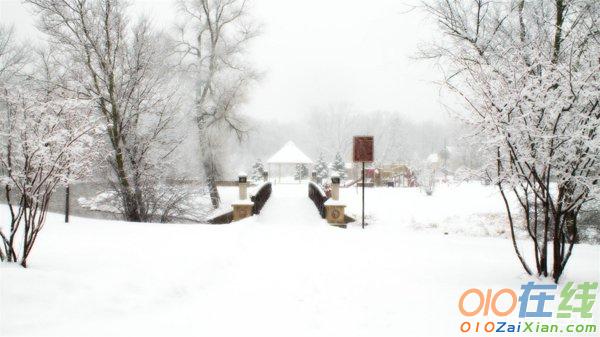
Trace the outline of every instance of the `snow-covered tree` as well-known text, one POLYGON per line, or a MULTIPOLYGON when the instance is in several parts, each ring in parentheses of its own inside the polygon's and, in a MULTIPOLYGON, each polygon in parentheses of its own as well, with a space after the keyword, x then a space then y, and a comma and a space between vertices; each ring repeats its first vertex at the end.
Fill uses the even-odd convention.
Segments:
POLYGON ((515 208, 509 201, 509 194, 516 198, 518 207, 524 215, 524 225, 532 240, 535 267, 538 275, 549 276, 548 263, 552 261, 552 276, 555 282, 559 280, 569 259, 577 237, 577 217, 582 205, 599 197, 600 167, 600 55, 600 31, 598 25, 600 14, 600 2, 593 0, 564 1, 560 0, 530 2, 522 0, 497 2, 473 0, 432 1, 426 8, 439 23, 446 39, 426 52, 429 57, 439 57, 447 75, 445 86, 464 100, 467 114, 462 116, 475 130, 483 147, 495 155, 486 172, 495 182, 505 202, 515 251, 526 273, 533 273, 515 238, 515 208), (552 258, 547 255, 550 247, 552 258))
POLYGON ((329 167, 327 162, 325 161, 323 153, 321 153, 314 168, 316 173, 317 179, 317 183, 322 184, 326 182, 329 176, 329 167))
POLYGON ((342 180, 346 178, 346 173, 345 162, 342 157, 340 153, 338 151, 335 156, 334 160, 332 164, 332 171, 338 174, 338 175, 342 180))
POLYGON ((441 162, 441 167, 446 175, 448 168, 448 162, 451 158, 451 154, 447 146, 443 145, 445 146, 437 152, 437 154, 441 162))
POLYGON ((185 18, 179 28, 177 51, 195 83, 195 112, 199 133, 200 155, 213 206, 219 208, 220 198, 216 183, 222 176, 224 155, 221 151, 228 137, 235 135, 239 138, 246 133, 247 129, 239 114, 239 108, 246 98, 249 85, 256 80, 257 75, 245 58, 247 45, 251 39, 257 35, 257 27, 253 24, 248 12, 249 1, 243 0, 180 0, 179 5, 181 12, 185 18))
POLYGON ((433 167, 429 165, 425 165, 425 166, 419 173, 419 185, 426 195, 430 196, 434 193, 436 185, 436 171, 433 167))
POLYGON ((296 180, 302 180, 307 178, 309 174, 308 167, 306 164, 298 163, 295 168, 295 174, 294 176, 296 180))
POLYGON ((95 155, 100 144, 95 136, 102 131, 93 112, 93 105, 91 99, 81 99, 74 93, 60 89, 48 91, 46 87, 30 79, 16 83, 11 83, 10 87, 0 85, 0 128, 3 132, 0 147, 0 166, 6 174, 0 179, 8 202, 10 218, 0 224, 0 235, 2 242, 0 249, 0 261, 18 262, 24 267, 40 232, 45 224, 50 198, 58 185, 67 184, 70 180, 79 179, 88 175, 97 159, 95 155))
POLYGON ((16 41, 14 34, 14 28, 0 23, 0 85, 8 82, 14 80, 15 77, 18 77, 20 73, 29 61, 29 54, 26 46, 16 41))
POLYGON ((122 0, 27 0, 39 14, 39 26, 48 38, 53 50, 60 59, 66 79, 64 89, 94 100, 97 113, 105 126, 108 147, 106 156, 112 173, 110 180, 119 198, 123 215, 128 221, 152 221, 161 216, 159 212, 167 208, 172 196, 166 193, 161 182, 169 168, 167 160, 179 142, 173 129, 178 103, 175 96, 176 88, 167 59, 172 50, 164 37, 151 29, 147 20, 132 21, 126 18, 127 4, 122 0))
POLYGON ((263 179, 263 178, 265 171, 264 165, 261 159, 257 159, 257 161, 253 164, 252 169, 251 179, 256 182, 264 180, 263 179))

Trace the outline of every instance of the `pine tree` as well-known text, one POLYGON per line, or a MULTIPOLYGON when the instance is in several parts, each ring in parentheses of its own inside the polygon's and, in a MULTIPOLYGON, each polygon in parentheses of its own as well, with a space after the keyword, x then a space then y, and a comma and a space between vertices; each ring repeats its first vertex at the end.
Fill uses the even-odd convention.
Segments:
POLYGON ((345 163, 340 153, 338 152, 335 157, 334 161, 332 165, 332 170, 337 173, 341 180, 346 179, 345 163))
POLYGON ((326 181, 329 176, 329 170, 327 162, 325 162, 324 158, 322 153, 321 153, 317 162, 315 168, 317 179, 317 183, 321 184, 325 181, 326 181))
POLYGON ((307 178, 308 176, 308 168, 306 164, 300 164, 300 163, 296 165, 295 179, 297 180, 301 180, 307 178))
POLYGON ((259 158, 252 167, 252 171, 251 180, 257 182, 262 180, 265 172, 264 166, 261 160, 259 158))

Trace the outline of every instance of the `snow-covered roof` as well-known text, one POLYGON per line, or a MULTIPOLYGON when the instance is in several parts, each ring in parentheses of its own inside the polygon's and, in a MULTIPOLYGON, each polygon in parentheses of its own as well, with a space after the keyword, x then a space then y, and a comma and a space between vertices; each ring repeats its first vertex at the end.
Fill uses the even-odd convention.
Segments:
POLYGON ((427 162, 432 163, 436 163, 440 162, 440 159, 438 154, 436 153, 431 153, 427 158, 427 162))
POLYGON ((294 163, 311 164, 314 162, 300 150, 292 141, 288 141, 280 150, 270 157, 267 163, 276 164, 290 164, 294 163))

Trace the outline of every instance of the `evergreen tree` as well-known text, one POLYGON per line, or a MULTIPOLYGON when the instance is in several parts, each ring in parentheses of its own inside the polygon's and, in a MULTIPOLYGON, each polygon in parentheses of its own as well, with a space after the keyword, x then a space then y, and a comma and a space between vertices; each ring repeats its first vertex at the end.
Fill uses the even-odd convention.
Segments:
POLYGON ((263 175, 265 171, 264 166, 261 160, 259 158, 254 165, 253 164, 252 171, 251 180, 257 182, 262 180, 263 179, 263 175))
POLYGON ((338 152, 335 157, 334 161, 332 165, 332 170, 337 173, 340 179, 342 180, 346 178, 345 162, 342 157, 340 153, 338 152))
POLYGON ((440 158, 442 162, 442 168, 445 170, 447 170, 447 164, 451 156, 450 151, 449 151, 447 146, 444 146, 438 153, 438 155, 440 158))
POLYGON ((315 168, 317 179, 317 183, 321 184, 325 181, 326 181, 329 176, 329 168, 327 162, 325 162, 324 158, 322 153, 321 153, 317 162, 315 168))
POLYGON ((297 180, 301 180, 307 178, 309 173, 308 170, 308 168, 306 164, 300 164, 300 163, 296 165, 295 179, 297 180))

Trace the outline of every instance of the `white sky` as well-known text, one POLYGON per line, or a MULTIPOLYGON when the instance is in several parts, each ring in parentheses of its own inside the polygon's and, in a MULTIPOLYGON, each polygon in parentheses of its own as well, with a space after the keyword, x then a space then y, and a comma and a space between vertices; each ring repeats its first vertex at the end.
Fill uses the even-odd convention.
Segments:
MULTIPOLYGON (((431 63, 409 59, 416 53, 418 44, 432 37, 432 29, 418 10, 407 13, 408 3, 415 1, 383 0, 358 1, 352 0, 254 0, 252 12, 263 25, 263 33, 252 45, 251 56, 258 68, 265 72, 265 78, 252 90, 250 100, 244 109, 247 114, 266 119, 293 120, 315 108, 323 108, 333 105, 349 105, 357 110, 367 111, 382 110, 395 111, 415 120, 446 119, 446 114, 439 102, 439 88, 431 82, 437 79, 436 71, 431 63)), ((34 19, 20 0, 0 0, 0 22, 13 23, 21 36, 35 36, 34 19)), ((159 27, 170 28, 176 14, 174 0, 133 0, 134 10, 149 15, 159 27)))

